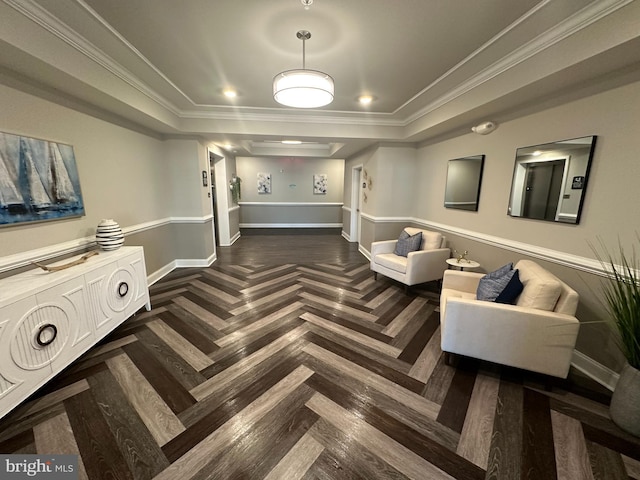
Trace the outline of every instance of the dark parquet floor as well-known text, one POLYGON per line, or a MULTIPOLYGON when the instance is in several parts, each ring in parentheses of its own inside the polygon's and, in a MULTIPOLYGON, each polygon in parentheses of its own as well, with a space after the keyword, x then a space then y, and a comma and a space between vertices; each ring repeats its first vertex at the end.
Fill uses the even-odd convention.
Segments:
POLYGON ((608 395, 573 372, 568 381, 554 381, 529 373, 462 358, 456 367, 446 365, 439 347, 438 285, 428 284, 405 293, 403 286, 382 277, 375 281, 364 256, 338 235, 243 235, 233 247, 219 248, 218 259, 210 268, 176 270, 151 287, 153 311, 137 314, 0 422, 0 453, 79 453, 81 478, 96 479, 442 479, 640 479, 640 440, 621 432, 607 417, 608 395))

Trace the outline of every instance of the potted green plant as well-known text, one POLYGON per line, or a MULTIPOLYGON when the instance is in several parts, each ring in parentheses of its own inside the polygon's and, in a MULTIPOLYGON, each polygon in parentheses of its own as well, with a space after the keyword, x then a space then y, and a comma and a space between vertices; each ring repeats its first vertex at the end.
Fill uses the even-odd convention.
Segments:
POLYGON ((236 174, 232 174, 232 178, 229 182, 229 187, 231 191, 232 199, 233 203, 237 204, 241 198, 241 179, 236 174))
MULTIPOLYGON (((595 250, 598 259, 608 274, 608 278, 602 282, 602 289, 604 304, 611 321, 615 326, 619 346, 627 361, 623 369, 613 394, 610 406, 610 414, 613 421, 624 430, 636 436, 640 436, 640 264, 634 247, 630 257, 626 254, 620 242, 616 254, 612 254, 601 241, 602 255, 595 250)), ((636 236, 640 242, 640 236, 636 236)))

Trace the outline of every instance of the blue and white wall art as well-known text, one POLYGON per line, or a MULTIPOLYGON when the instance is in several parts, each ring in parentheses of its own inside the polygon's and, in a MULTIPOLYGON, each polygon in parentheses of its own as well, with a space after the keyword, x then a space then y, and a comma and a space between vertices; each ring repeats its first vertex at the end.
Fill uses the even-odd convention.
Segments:
POLYGON ((85 215, 84 207, 74 153, 72 146, 43 140, 0 132, 0 226, 29 222, 52 220, 85 215))

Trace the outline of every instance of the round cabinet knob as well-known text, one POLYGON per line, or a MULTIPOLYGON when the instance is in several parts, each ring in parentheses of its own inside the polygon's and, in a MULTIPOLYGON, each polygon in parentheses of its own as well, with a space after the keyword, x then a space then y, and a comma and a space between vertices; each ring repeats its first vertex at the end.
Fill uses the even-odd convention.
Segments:
POLYGON ((117 290, 118 294, 121 298, 126 296, 128 294, 129 288, 128 284, 126 282, 122 282, 118 284, 117 290))
POLYGON ((57 327, 52 324, 43 324, 38 330, 36 337, 36 341, 38 345, 42 346, 46 346, 51 344, 55 339, 57 335, 57 327), (42 335, 46 333, 44 332, 49 332, 49 338, 47 338, 47 335, 42 335))

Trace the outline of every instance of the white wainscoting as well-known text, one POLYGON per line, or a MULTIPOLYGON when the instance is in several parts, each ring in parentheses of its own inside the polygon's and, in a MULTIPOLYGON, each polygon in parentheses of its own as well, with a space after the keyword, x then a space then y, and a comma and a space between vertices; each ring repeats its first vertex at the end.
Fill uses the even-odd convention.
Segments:
MULTIPOLYGON (((11 255, 0 257, 0 273, 29 265, 33 262, 39 262, 80 251, 95 245, 95 235, 85 237, 11 255)), ((208 215, 203 217, 170 217, 142 223, 125 227, 122 227, 123 233, 127 236, 173 223, 177 224, 194 223, 205 223, 213 219, 213 215, 208 215)), ((208 259, 203 259, 202 262, 208 261, 208 259)))

